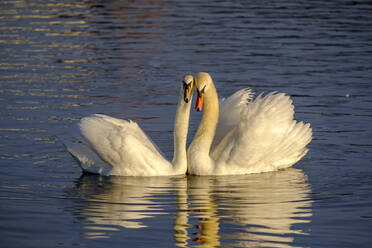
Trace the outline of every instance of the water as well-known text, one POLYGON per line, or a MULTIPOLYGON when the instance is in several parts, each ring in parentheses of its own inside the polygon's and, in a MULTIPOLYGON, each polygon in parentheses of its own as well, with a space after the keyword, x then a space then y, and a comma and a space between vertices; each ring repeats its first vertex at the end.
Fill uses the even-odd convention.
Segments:
MULTIPOLYGON (((112 247, 170 247, 174 246, 227 247, 367 247, 372 243, 372 154, 372 97, 372 4, 368 1, 298 1, 294 2, 272 1, 131 1, 8 1, 0 1, 0 211, 0 225, 1 247, 101 247, 105 245, 112 247), (172 155, 172 131, 179 84, 184 74, 209 71, 221 96, 227 96, 244 87, 251 87, 256 92, 281 91, 291 95, 295 103, 296 119, 311 123, 314 136, 308 155, 292 168, 276 172, 232 177, 110 178, 88 175, 82 176, 78 163, 69 155, 57 137, 69 134, 75 123, 84 116, 95 113, 103 113, 119 118, 134 118, 168 157, 172 155)), ((190 140, 201 115, 192 111, 190 140)))

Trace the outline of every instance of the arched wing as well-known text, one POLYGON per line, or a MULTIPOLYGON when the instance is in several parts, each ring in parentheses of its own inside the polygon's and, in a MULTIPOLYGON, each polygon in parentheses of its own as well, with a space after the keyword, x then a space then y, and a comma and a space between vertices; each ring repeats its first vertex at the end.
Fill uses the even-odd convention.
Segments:
POLYGON ((217 161, 217 172, 229 174, 240 174, 269 171, 286 167, 291 165, 299 160, 307 152, 306 145, 311 141, 311 129, 308 124, 298 123, 293 119, 294 113, 294 108, 292 104, 292 100, 284 94, 277 94, 274 92, 264 96, 260 95, 253 101, 248 104, 241 114, 241 118, 237 126, 229 132, 212 152, 212 157, 217 161))
POLYGON ((156 147, 152 142, 135 122, 118 119, 103 115, 96 114, 91 116, 83 118, 78 125, 81 137, 83 138, 82 142, 90 152, 95 154, 102 160, 112 167, 109 175, 126 175, 130 176, 151 175, 162 173, 161 169, 169 170, 171 166, 169 162, 164 158, 156 147))
POLYGON ((241 114, 242 110, 246 107, 247 103, 252 99, 254 94, 251 89, 246 88, 238 91, 234 93, 234 94, 227 98, 223 98, 219 100, 219 118, 215 136, 212 144, 211 151, 215 148, 230 130, 237 126, 241 118, 241 114))

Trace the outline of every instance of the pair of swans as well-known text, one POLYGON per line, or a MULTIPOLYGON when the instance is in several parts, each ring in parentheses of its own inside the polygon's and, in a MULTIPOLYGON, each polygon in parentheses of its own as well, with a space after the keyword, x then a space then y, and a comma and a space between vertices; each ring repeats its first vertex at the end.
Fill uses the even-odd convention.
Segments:
POLYGON ((197 175, 228 175, 245 174, 272 171, 292 166, 304 156, 308 150, 305 146, 312 140, 312 131, 309 124, 294 121, 294 108, 289 97, 282 93, 271 93, 265 96, 261 94, 253 100, 253 94, 251 90, 245 89, 238 91, 228 98, 222 99, 219 105, 217 92, 210 75, 204 72, 199 72, 194 78, 190 75, 185 76, 181 86, 174 126, 174 154, 171 162, 163 157, 158 149, 135 122, 118 119, 103 115, 96 114, 82 119, 78 125, 79 129, 78 142, 66 144, 69 152, 80 161, 81 166, 84 171, 103 175, 140 176, 155 176, 178 175, 187 173, 197 175), (202 119, 194 138, 186 152, 186 145, 190 111, 194 88, 197 95, 195 108, 200 112, 204 108, 202 119))

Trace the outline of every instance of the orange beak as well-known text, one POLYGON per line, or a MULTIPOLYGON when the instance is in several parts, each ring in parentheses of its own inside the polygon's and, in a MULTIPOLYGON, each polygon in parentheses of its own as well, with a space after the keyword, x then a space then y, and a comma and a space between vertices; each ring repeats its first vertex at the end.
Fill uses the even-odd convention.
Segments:
POLYGON ((196 103, 195 107, 197 111, 201 111, 203 106, 204 96, 204 92, 200 93, 198 92, 197 96, 196 103))

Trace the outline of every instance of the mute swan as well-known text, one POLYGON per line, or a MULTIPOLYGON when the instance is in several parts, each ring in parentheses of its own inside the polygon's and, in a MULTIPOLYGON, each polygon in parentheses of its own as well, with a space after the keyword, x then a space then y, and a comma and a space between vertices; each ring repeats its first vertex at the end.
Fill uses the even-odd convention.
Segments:
POLYGON ((294 108, 288 95, 273 92, 265 96, 261 94, 252 101, 252 91, 245 89, 237 92, 222 102, 219 108, 217 92, 209 73, 199 72, 194 79, 195 88, 197 93, 196 110, 201 111, 204 103, 204 111, 201 121, 194 138, 187 151, 188 165, 188 173, 198 175, 227 175, 257 173, 277 170, 291 166, 302 158, 308 151, 306 145, 312 140, 312 131, 309 124, 294 121, 294 108))
POLYGON ((186 141, 187 137, 190 109, 193 91, 193 77, 187 74, 182 83, 176 114, 174 126, 174 153, 172 162, 167 161, 161 154, 158 149, 135 122, 118 119, 104 115, 97 114, 83 118, 78 125, 79 139, 78 143, 65 142, 66 147, 71 154, 79 160, 83 171, 103 175, 138 176, 151 176, 174 175, 185 174, 187 169, 186 141))

